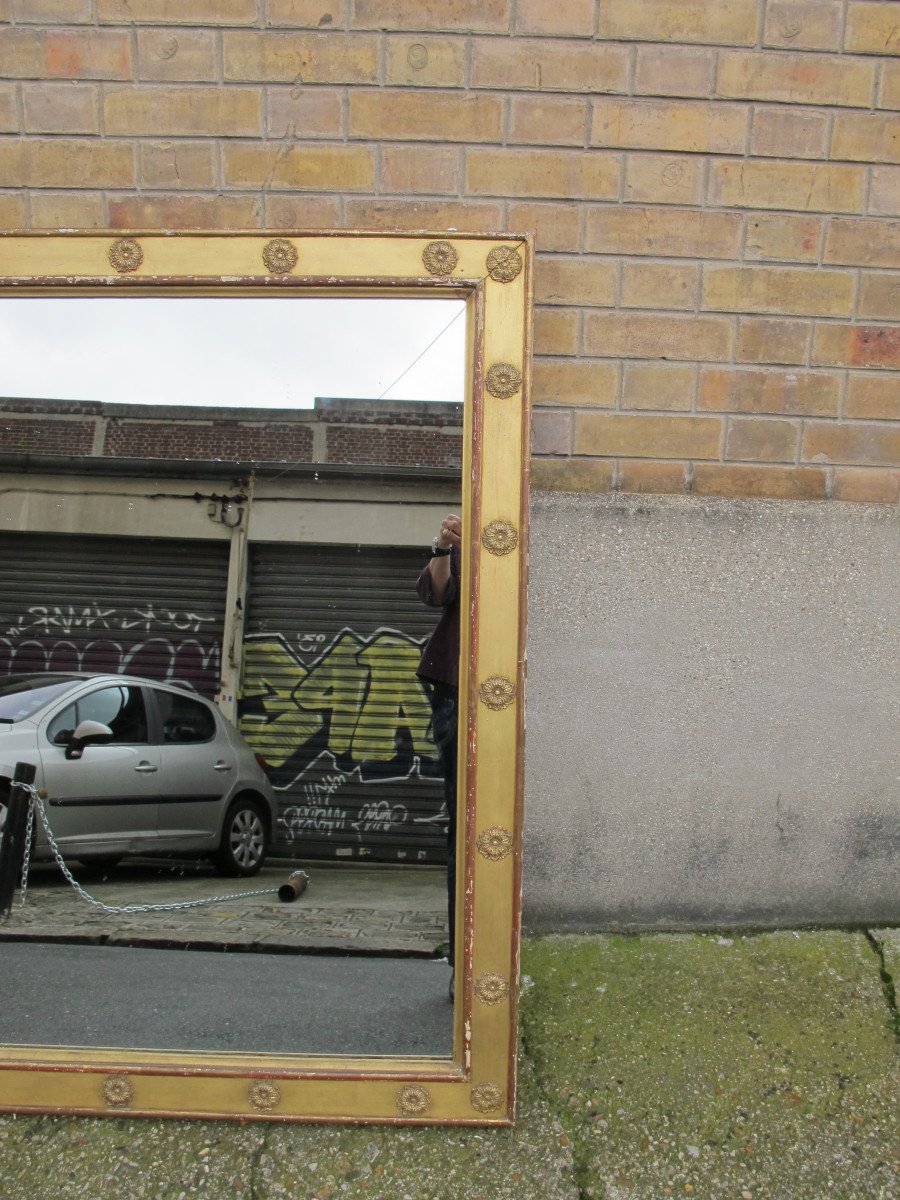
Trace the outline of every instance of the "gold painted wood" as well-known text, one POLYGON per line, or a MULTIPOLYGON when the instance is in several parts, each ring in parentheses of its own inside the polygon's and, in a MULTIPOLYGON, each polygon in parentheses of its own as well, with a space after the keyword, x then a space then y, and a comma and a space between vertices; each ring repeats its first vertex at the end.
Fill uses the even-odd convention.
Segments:
POLYGON ((0 293, 180 294, 323 295, 461 296, 467 298, 468 388, 464 415, 462 612, 474 612, 474 625, 462 629, 460 712, 468 721, 460 741, 457 975, 453 1054, 448 1058, 379 1058, 0 1046, 0 1111, 349 1122, 503 1124, 512 1120, 515 1100, 516 1010, 521 879, 525 584, 528 525, 527 493, 532 277, 531 241, 501 233, 479 235, 441 231, 403 233, 270 231, 169 233, 136 230, 71 233, 0 233, 0 293), (513 693, 505 708, 490 708, 477 697, 482 682, 504 680, 503 694, 513 693), (486 387, 486 371, 501 365, 499 396, 486 387), (127 245, 114 262, 109 255, 114 242, 127 245), (449 243, 453 253, 430 251, 435 243, 449 243))

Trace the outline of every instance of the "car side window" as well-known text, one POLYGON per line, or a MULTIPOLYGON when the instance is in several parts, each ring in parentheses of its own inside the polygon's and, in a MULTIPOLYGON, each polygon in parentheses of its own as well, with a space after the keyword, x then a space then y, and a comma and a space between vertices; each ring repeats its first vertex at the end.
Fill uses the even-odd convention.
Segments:
POLYGON ((186 744, 204 742, 213 739, 217 731, 214 715, 206 705, 189 697, 156 690, 155 694, 159 704, 163 731, 163 741, 168 744, 186 744))
POLYGON ((56 716, 48 727, 48 738, 54 745, 65 745, 70 741, 73 733, 79 723, 85 720, 92 720, 108 726, 113 734, 111 741, 115 744, 142 744, 148 742, 148 725, 144 700, 141 688, 122 685, 102 688, 79 699, 56 716))

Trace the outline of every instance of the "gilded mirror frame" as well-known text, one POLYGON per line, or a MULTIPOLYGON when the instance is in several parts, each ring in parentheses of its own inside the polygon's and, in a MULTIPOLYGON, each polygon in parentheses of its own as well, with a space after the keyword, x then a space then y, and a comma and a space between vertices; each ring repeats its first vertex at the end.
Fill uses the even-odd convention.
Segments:
POLYGON ((460 737, 460 798, 465 800, 465 818, 459 822, 458 952, 452 1057, 355 1057, 0 1046, 0 1112, 338 1122, 508 1124, 514 1115, 522 828, 527 532, 532 248, 528 237, 458 233, 65 231, 60 233, 11 232, 0 235, 0 295, 93 294, 434 296, 464 298, 467 305, 467 378, 463 463, 463 608, 472 618, 462 631, 460 711, 466 718, 466 737, 460 737))

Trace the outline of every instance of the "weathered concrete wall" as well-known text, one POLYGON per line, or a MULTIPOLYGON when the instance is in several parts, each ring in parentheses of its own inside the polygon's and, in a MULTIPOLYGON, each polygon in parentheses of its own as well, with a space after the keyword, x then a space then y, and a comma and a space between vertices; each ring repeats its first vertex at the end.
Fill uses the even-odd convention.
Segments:
POLYGON ((897 767, 898 527, 896 510, 883 506, 536 493, 533 504, 527 745, 525 919, 531 929, 870 922, 900 920, 900 790, 897 767))

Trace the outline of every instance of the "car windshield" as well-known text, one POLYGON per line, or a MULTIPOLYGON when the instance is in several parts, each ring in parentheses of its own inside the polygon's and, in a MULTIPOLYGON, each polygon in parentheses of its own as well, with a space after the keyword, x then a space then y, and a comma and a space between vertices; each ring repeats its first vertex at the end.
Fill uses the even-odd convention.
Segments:
POLYGON ((0 680, 0 723, 11 724, 28 718, 65 691, 76 681, 73 676, 50 675, 13 675, 0 680))

